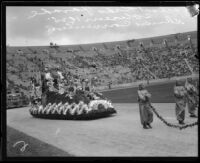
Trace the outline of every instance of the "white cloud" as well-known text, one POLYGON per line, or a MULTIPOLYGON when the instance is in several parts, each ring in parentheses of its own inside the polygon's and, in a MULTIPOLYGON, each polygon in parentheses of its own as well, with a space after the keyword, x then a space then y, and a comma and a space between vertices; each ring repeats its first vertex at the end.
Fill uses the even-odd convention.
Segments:
POLYGON ((7 10, 7 39, 10 45, 25 45, 23 40, 28 40, 29 44, 38 45, 36 44, 46 45, 50 41, 49 36, 59 44, 76 44, 98 42, 117 41, 130 39, 134 38, 151 37, 159 35, 172 34, 178 32, 178 33, 197 30, 197 17, 190 17, 190 15, 185 7, 167 7, 163 8, 159 7, 41 7, 12 7, 7 10), (19 17, 21 19, 15 19, 19 17))

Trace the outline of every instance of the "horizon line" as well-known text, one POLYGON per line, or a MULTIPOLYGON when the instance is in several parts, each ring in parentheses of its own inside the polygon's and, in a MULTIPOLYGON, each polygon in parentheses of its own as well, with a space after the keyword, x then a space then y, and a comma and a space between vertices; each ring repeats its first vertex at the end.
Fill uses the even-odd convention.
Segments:
MULTIPOLYGON (((134 38, 125 40, 114 41, 102 42, 93 42, 89 43, 73 44, 58 44, 56 43, 57 46, 73 46, 84 45, 95 44, 110 43, 119 42, 123 42, 131 40, 136 40, 147 39, 151 38, 162 37, 172 35, 187 33, 193 32, 197 32, 197 30, 194 30, 192 31, 183 32, 179 33, 175 33, 163 35, 159 35, 150 37, 143 37, 135 39, 134 38)), ((53 42, 51 41, 50 40, 49 44, 45 45, 9 45, 9 44, 5 46, 12 47, 39 47, 37 46, 41 47, 45 46, 49 46, 50 42, 53 42)))

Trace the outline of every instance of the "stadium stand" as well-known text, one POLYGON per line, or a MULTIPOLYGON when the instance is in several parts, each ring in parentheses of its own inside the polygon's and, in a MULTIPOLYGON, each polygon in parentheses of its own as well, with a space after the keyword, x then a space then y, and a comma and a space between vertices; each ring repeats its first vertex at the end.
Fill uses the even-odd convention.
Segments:
POLYGON ((199 71, 199 65, 198 61, 194 56, 197 51, 197 32, 180 33, 171 35, 140 39, 133 40, 129 44, 130 40, 113 42, 108 42, 93 44, 72 45, 62 46, 64 45, 50 46, 15 47, 7 46, 7 81, 10 87, 18 86, 21 90, 27 94, 31 77, 39 78, 37 74, 43 71, 46 64, 53 67, 57 67, 65 74, 68 79, 66 80, 74 80, 74 78, 80 78, 80 80, 84 78, 91 80, 96 77, 97 78, 96 87, 107 86, 110 82, 115 85, 119 84, 128 83, 145 80, 169 78, 189 75, 199 71), (188 39, 190 36, 191 42, 188 39))

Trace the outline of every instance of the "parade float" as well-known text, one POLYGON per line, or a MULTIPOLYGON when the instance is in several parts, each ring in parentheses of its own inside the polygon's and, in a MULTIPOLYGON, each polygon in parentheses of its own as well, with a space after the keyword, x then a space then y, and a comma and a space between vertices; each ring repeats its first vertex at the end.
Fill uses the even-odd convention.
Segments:
POLYGON ((30 114, 34 117, 38 118, 53 119, 75 120, 88 120, 100 118, 107 117, 115 113, 116 113, 116 111, 113 106, 111 102, 102 95, 102 94, 95 91, 88 91, 81 89, 83 88, 77 88, 74 92, 73 87, 69 87, 69 89, 64 89, 61 94, 61 92, 59 91, 52 91, 49 86, 45 91, 43 91, 40 97, 35 98, 31 100, 30 114))

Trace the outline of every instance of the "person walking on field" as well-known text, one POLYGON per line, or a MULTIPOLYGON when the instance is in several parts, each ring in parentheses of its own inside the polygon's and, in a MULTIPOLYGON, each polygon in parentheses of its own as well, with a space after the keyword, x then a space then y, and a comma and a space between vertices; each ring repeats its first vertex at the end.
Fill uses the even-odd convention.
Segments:
POLYGON ((197 100, 196 100, 198 92, 197 94, 197 90, 193 84, 193 82, 192 78, 188 78, 186 81, 185 86, 187 93, 187 97, 188 111, 190 115, 190 117, 198 118, 197 117, 197 115, 195 113, 197 105, 197 100))
POLYGON ((174 88, 174 92, 175 102, 176 103, 175 107, 176 117, 180 125, 181 123, 181 125, 185 124, 184 122, 185 118, 185 114, 186 100, 187 92, 185 88, 183 83, 179 80, 178 81, 177 79, 176 84, 174 88))
POLYGON ((151 95, 145 88, 143 84, 140 84, 138 90, 138 96, 139 108, 141 124, 142 124, 144 129, 147 129, 152 128, 151 124, 153 121, 153 113, 151 109, 151 106, 150 101, 151 95))

